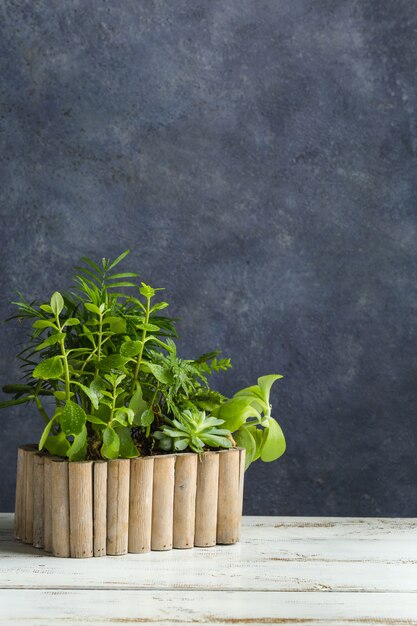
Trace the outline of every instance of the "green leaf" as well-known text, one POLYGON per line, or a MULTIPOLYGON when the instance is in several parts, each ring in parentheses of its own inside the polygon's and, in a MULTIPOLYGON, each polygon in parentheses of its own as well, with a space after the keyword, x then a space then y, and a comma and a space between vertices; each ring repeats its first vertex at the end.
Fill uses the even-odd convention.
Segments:
POLYGON ((261 416, 255 407, 252 406, 253 398, 249 396, 236 397, 236 396, 221 405, 217 411, 218 416, 225 421, 224 426, 233 433, 241 427, 249 417, 255 417, 260 420, 261 416))
POLYGON ((55 291, 52 296, 50 301, 50 305, 52 310, 56 317, 58 317, 64 307, 64 300, 61 294, 57 291, 55 291))
POLYGON ((55 414, 49 421, 46 425, 41 436, 38 447, 39 450, 42 450, 45 444, 47 438, 53 425, 56 418, 55 414))
POLYGON ((63 373, 63 366, 61 358, 58 356, 54 356, 43 361, 38 364, 35 368, 32 374, 33 378, 38 378, 46 380, 51 379, 57 379, 61 377, 63 373))
POLYGON ((138 355, 143 347, 143 342, 139 340, 130 340, 132 341, 127 341, 122 344, 120 348, 120 353, 122 356, 130 358, 138 355))
POLYGON ((74 384, 81 388, 84 393, 90 400, 94 409, 98 409, 99 403, 100 398, 101 400, 102 394, 98 395, 95 390, 88 387, 77 381, 73 381, 74 384))
POLYGON ((147 362, 143 361, 142 364, 142 369, 145 371, 150 371, 158 381, 164 384, 173 384, 173 377, 171 373, 168 368, 164 368, 163 366, 152 363, 147 362))
POLYGON ((257 447, 255 439, 251 433, 248 428, 242 428, 233 436, 239 446, 245 448, 246 452, 245 461, 245 468, 246 470, 253 461, 257 451, 257 447))
POLYGON ((122 458, 136 458, 139 454, 131 436, 129 428, 117 427, 115 431, 120 440, 119 457, 122 458))
POLYGON ((122 425, 126 425, 126 417, 128 422, 131 425, 133 421, 134 417, 134 412, 131 408, 125 407, 124 406, 119 408, 115 411, 114 420, 119 421, 122 425))
POLYGON ((77 461, 84 460, 86 456, 87 448, 87 429, 85 425, 82 428, 81 432, 74 436, 74 439, 70 447, 67 452, 68 458, 72 461, 77 461))
POLYGON ((115 283, 109 283, 106 285, 108 289, 109 288, 130 287, 134 287, 138 286, 134 283, 127 281, 119 281, 115 283))
POLYGON ((148 408, 141 414, 139 419, 139 423, 142 427, 146 427, 152 424, 154 420, 154 414, 152 410, 153 409, 148 408))
POLYGON ((170 305, 166 302, 160 302, 156 304, 151 308, 151 312, 157 311, 158 310, 162 310, 168 307, 170 305))
POLYGON ((139 290, 140 294, 147 298, 147 299, 151 299, 155 294, 155 289, 154 289, 148 285, 142 282, 140 287, 139 290))
POLYGON ((55 398, 61 401, 65 400, 66 396, 66 392, 61 390, 56 390, 58 391, 54 391, 53 396, 54 394, 55 398))
POLYGON ((126 273, 121 273, 110 275, 107 276, 107 279, 112 279, 110 280, 117 279, 130 278, 134 278, 139 276, 139 274, 134 272, 124 272, 126 273))
POLYGON ((103 458, 110 459, 114 459, 118 458, 119 454, 120 446, 120 440, 117 434, 111 426, 107 426, 103 432, 103 443, 101 451, 103 458))
POLYGON ((76 318, 68 318, 65 322, 63 326, 73 326, 78 325, 80 324, 80 320, 76 318))
POLYGON ((269 462, 275 460, 284 454, 286 447, 286 441, 282 429, 273 417, 268 417, 268 425, 265 429, 262 448, 261 451, 261 457, 262 461, 269 462))
POLYGON ((130 249, 127 249, 116 258, 108 267, 108 271, 112 269, 118 264, 130 253, 130 249))
POLYGON ((61 412, 60 423, 62 429, 66 435, 75 435, 81 432, 86 422, 87 417, 84 409, 73 401, 69 400, 66 403, 61 412))
POLYGON ((60 341, 65 339, 66 335, 65 333, 57 332, 47 337, 43 342, 36 346, 35 351, 39 351, 54 344, 59 342, 60 341))
POLYGON ((98 306, 94 304, 89 302, 85 302, 84 305, 87 310, 98 315, 102 314, 101 313, 100 310, 98 306))
POLYGON ((135 327, 139 330, 143 330, 147 332, 156 332, 160 331, 160 327, 150 323, 140 323, 135 327))
POLYGON ((34 398, 33 394, 32 396, 19 398, 0 402, 0 408, 5 408, 25 403, 30 401, 34 399, 34 398))
POLYGON ((58 328, 55 323, 51 320, 36 320, 32 325, 32 327, 37 329, 52 328, 58 330, 58 328))
POLYGON ((98 364, 99 369, 105 372, 109 372, 115 370, 125 373, 127 373, 125 366, 129 359, 128 358, 118 354, 114 354, 108 356, 101 360, 98 364))
POLYGON ((139 385, 138 385, 137 389, 130 399, 129 404, 129 408, 133 410, 135 416, 132 424, 139 427, 140 423, 139 418, 142 412, 146 410, 148 406, 147 402, 143 400, 142 391, 139 385))
POLYGON ((126 332, 126 320, 123 318, 115 316, 110 316, 103 319, 103 324, 109 324, 111 332, 115 334, 121 334, 126 332))
POLYGON ((70 444, 63 432, 61 432, 56 435, 48 436, 44 446, 49 453, 51 454, 63 457, 66 457, 70 444))
POLYGON ((87 414, 87 421, 88 421, 94 424, 107 426, 107 422, 94 415, 87 414))
POLYGON ((258 459, 261 455, 261 453, 263 442, 265 430, 261 428, 257 428, 255 425, 245 429, 253 436, 256 444, 256 451, 252 461, 253 462, 258 459))
POLYGON ((40 307, 40 309, 50 314, 51 314, 54 312, 49 304, 41 304, 40 307))
POLYGON ((281 375, 266 375, 258 378, 258 384, 263 396, 264 401, 269 405, 270 391, 273 383, 277 380, 284 377, 281 375))

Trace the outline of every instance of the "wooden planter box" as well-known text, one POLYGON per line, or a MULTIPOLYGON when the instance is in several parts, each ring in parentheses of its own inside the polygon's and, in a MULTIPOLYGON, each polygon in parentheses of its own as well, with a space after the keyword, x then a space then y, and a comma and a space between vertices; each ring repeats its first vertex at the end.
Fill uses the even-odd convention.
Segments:
POLYGON ((86 558, 94 556, 119 555, 177 548, 206 547, 218 544, 233 544, 239 540, 243 499, 243 485, 245 458, 245 449, 239 448, 202 454, 186 453, 103 461, 69 462, 61 458, 38 453, 36 445, 25 445, 18 449, 15 516, 15 537, 21 541, 43 549, 58 557, 86 558))

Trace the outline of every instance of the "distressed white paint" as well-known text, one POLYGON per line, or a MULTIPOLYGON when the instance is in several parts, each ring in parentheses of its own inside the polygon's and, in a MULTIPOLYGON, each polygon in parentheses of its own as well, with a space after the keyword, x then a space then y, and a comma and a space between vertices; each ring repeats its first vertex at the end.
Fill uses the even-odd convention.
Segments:
POLYGON ((241 544, 210 548, 84 560, 58 559, 12 540, 12 516, 1 514, 0 519, 0 623, 5 626, 11 624, 110 624, 150 622, 154 624, 209 623, 277 624, 282 623, 317 625, 378 624, 417 624, 417 520, 330 518, 245 518, 241 544))

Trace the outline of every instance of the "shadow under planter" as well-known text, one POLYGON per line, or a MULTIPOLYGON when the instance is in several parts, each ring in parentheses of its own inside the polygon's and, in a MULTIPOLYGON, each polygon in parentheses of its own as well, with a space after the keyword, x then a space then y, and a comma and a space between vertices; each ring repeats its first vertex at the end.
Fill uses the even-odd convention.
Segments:
POLYGON ((119 555, 177 548, 207 547, 219 544, 233 544, 239 540, 242 514, 245 458, 245 449, 239 448, 200 454, 182 453, 114 460, 73 462, 38 452, 36 445, 26 445, 18 449, 14 535, 16 539, 47 551, 58 557, 86 558, 94 556, 119 555))

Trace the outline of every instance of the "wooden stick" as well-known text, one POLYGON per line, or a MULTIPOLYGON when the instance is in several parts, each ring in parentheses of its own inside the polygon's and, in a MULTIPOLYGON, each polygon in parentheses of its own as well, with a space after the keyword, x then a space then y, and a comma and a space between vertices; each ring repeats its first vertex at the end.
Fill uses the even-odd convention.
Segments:
POLYGON ((68 462, 63 460, 57 460, 53 459, 51 463, 52 504, 52 552, 54 556, 61 557, 70 557, 70 528, 69 497, 68 462))
POLYGON ((33 457, 33 528, 33 546, 37 548, 44 548, 44 456, 35 453, 33 457))
POLYGON ((122 555, 128 552, 129 499, 130 459, 118 459, 108 461, 107 507, 107 555, 122 555))
POLYGON ((107 462, 103 461, 96 461, 93 465, 94 500, 93 507, 94 524, 93 528, 94 540, 94 557, 106 556, 107 526, 107 462))
POLYGON ((71 462, 69 465, 69 491, 70 513, 70 555, 74 558, 87 558, 93 556, 93 504, 92 461, 86 461, 84 462, 71 462))
POLYGON ((217 543, 222 544, 232 544, 238 541, 240 530, 241 517, 240 504, 240 457, 239 450, 235 449, 219 452, 219 471, 218 494, 217 535, 217 543))
POLYGON ((23 535, 24 518, 24 499, 25 489, 24 458, 25 452, 24 447, 19 447, 18 450, 17 461, 16 480, 15 503, 14 530, 14 537, 19 540, 21 540, 23 535))
POLYGON ((44 462, 44 549, 48 552, 52 552, 52 487, 51 470, 52 458, 45 455, 44 462))
POLYGON ((219 454, 215 452, 206 452, 199 456, 197 467, 197 484, 194 546, 207 547, 216 545, 217 523, 218 490, 219 464, 219 454))
POLYGON ((149 552, 151 548, 152 512, 153 477, 154 465, 153 457, 141 457, 143 458, 131 459, 130 472, 129 524, 128 552, 132 553, 142 553, 149 552))
POLYGON ((176 459, 175 466, 174 503, 173 528, 173 548, 192 548, 194 545, 195 523, 195 511, 197 479, 197 468, 198 456, 195 452, 188 454, 178 454, 176 459))
POLYGON ((24 508, 22 540, 25 543, 33 544, 33 521, 34 499, 34 477, 33 473, 34 463, 34 455, 36 454, 37 446, 25 446, 24 453, 24 508))
POLYGON ((241 525, 243 510, 244 483, 245 464, 246 456, 246 450, 243 448, 239 448, 240 461, 239 476, 239 513, 240 517, 239 524, 239 529, 237 541, 241 540, 240 539, 241 525))
POLYGON ((174 490, 174 481, 175 455, 154 456, 153 491, 152 518, 152 527, 151 550, 169 550, 172 548, 173 534, 173 512, 174 490))

